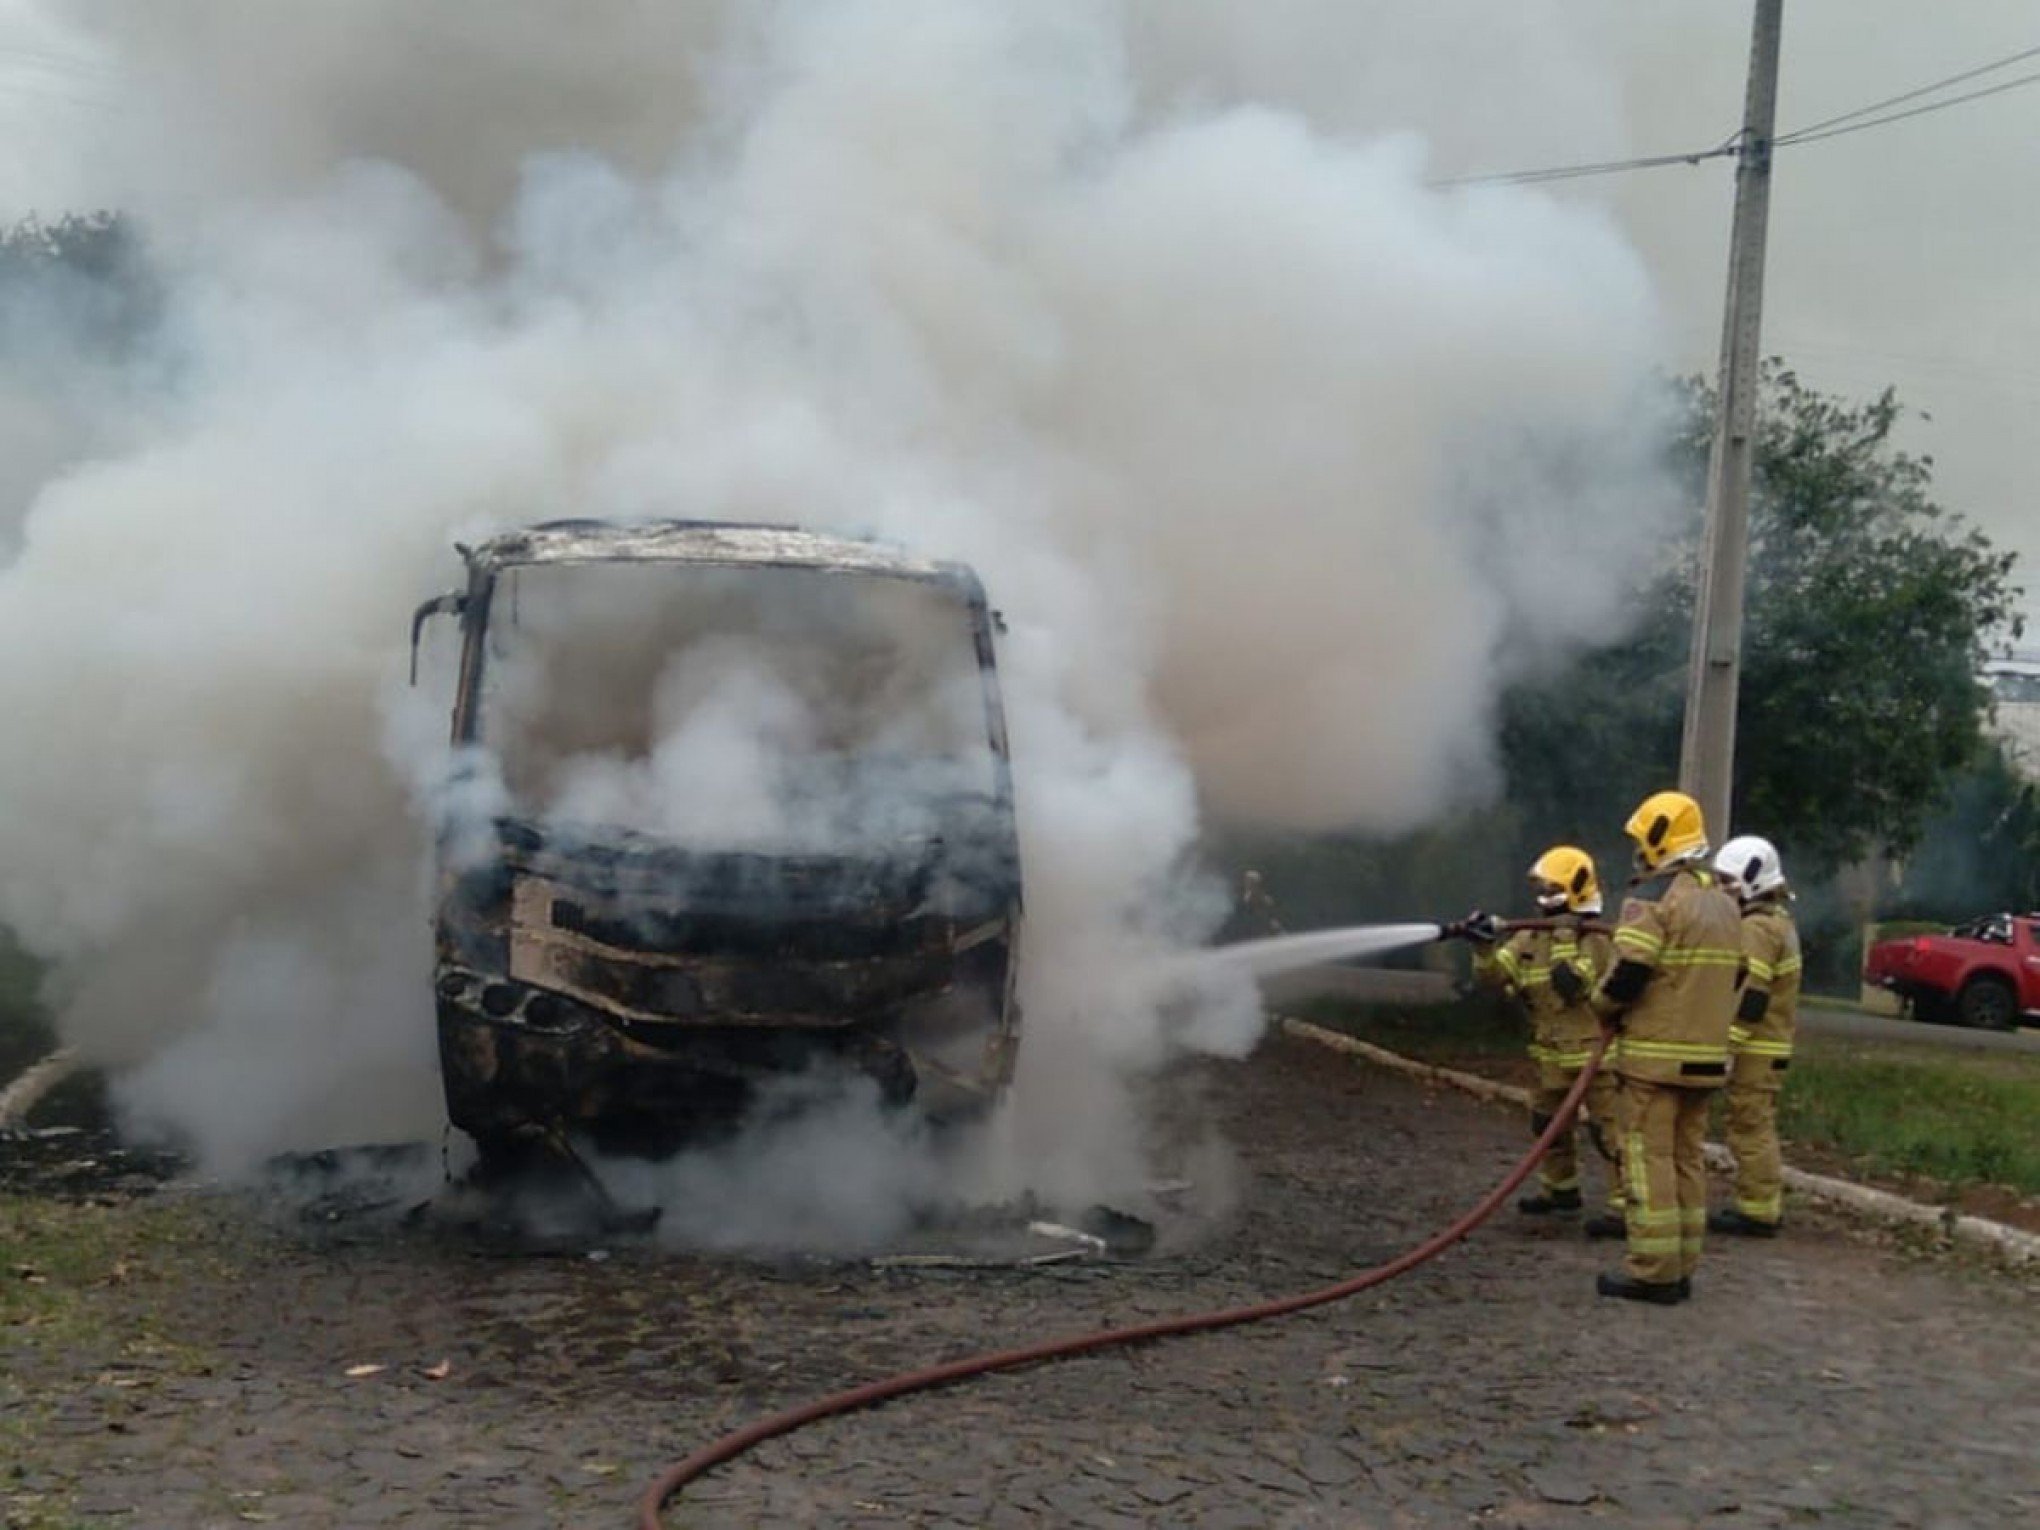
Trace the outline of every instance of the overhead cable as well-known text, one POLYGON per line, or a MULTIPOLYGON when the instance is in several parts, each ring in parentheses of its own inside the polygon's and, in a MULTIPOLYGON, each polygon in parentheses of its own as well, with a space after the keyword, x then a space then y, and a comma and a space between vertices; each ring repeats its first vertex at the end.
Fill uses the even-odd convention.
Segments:
MULTIPOLYGON (((2040 46, 2036 46, 1774 137, 1773 148, 1811 143, 1904 120, 2040 82, 2040 71, 1896 112, 1885 110, 2040 55, 2040 46)), ((1485 185, 1531 185, 1678 165, 1696 165, 1710 159, 1733 156, 1740 152, 1741 132, 1712 147, 1685 152, 1440 179, 1426 183, 1433 188, 1485 185)))
MULTIPOLYGON (((1938 91, 2039 55, 2040 46, 2035 46, 1959 73, 1780 135, 1774 140, 1779 143, 1805 139, 1826 129, 1938 91)), ((1956 104, 1951 101, 1942 104, 1956 104)))
POLYGON ((1804 129, 1774 140, 1774 147, 1796 146, 1845 135, 1933 112, 2040 82, 2040 70, 1992 86, 1897 112, 1820 130, 1804 129))
POLYGON ((1735 154, 1741 134, 1737 133, 1719 145, 1700 150, 1620 160, 1567 165, 1492 174, 1476 175, 1436 180, 1426 183, 1434 188, 1492 184, 1533 184, 1604 175, 1681 164, 1693 165, 1709 159, 1735 154))

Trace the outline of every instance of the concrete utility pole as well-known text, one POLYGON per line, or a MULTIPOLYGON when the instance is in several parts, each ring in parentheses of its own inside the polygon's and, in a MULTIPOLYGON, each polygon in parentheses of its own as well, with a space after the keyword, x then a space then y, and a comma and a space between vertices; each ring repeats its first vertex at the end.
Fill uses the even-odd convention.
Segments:
POLYGON ((1756 0, 1744 119, 1740 137, 1726 307, 1720 356, 1718 415, 1711 456, 1705 526, 1682 740, 1680 786, 1700 803, 1711 840, 1717 847, 1732 833, 1731 794, 1748 535, 1748 516, 1760 350, 1760 321, 1783 0, 1756 0))

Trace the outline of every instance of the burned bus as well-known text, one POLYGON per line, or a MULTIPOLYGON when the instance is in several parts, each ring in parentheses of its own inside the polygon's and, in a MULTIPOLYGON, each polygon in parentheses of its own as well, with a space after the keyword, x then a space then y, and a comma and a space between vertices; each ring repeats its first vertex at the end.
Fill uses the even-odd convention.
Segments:
POLYGON ((734 1126, 768 1081, 819 1075, 867 1080, 885 1102, 945 1118, 993 1101, 1011 1077, 1019 1028, 1014 985, 1023 905, 1011 775, 994 643, 997 620, 973 571, 869 541, 761 524, 558 521, 465 546, 466 588, 422 605, 412 624, 413 680, 421 634, 435 615, 457 619, 461 638, 452 705, 452 764, 439 823, 434 979, 439 1047, 449 1118, 498 1164, 580 1140, 609 1151, 659 1155, 734 1126))

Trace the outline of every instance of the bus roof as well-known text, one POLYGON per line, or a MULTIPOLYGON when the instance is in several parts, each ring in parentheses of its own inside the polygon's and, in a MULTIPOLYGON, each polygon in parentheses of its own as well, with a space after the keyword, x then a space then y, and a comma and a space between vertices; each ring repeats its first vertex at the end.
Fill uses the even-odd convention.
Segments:
POLYGON ((472 566, 495 570, 516 566, 641 561, 729 567, 776 567, 864 573, 946 582, 968 579, 968 571, 959 565, 916 557, 895 546, 872 540, 778 525, 672 520, 633 522, 576 519, 547 522, 502 534, 461 551, 472 566))

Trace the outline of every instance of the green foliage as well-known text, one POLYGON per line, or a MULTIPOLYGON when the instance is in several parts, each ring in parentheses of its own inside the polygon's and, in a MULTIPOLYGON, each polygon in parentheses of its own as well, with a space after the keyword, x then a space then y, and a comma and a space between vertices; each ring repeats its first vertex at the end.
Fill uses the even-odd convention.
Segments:
MULTIPOLYGON (((2023 1056, 1973 1056, 1931 1047, 1859 1042, 1801 1033, 1788 1084, 1780 1096, 1780 1127, 1788 1148, 1795 1142, 1838 1153, 1871 1173, 1920 1175, 1949 1185, 1994 1184, 2040 1195, 2040 1136, 2032 1125, 2040 1116, 2040 1063, 2023 1056)), ((1447 1064, 1492 1077, 1521 1077, 1526 1031, 1507 1006, 1479 995, 1431 1008, 1363 1004, 1328 998, 1289 1007, 1297 1016, 1423 1061, 1447 1064)))
POLYGON ((2040 787, 2025 777, 2006 756, 2002 746, 1993 744, 1955 781, 1945 806, 1928 824, 1887 906, 1896 914, 1947 923, 1995 909, 2040 909, 2040 787))
POLYGON ((1831 866, 1881 845, 1902 853, 1916 843, 1927 816, 1953 777, 1980 753, 1989 696, 1976 678, 1994 633, 2018 631, 2012 553, 2003 553, 1928 498, 1932 464, 1889 447, 1899 412, 1892 391, 1853 409, 1808 390, 1787 370, 1772 373, 1759 465, 1760 513, 1753 522, 1751 595, 1745 641, 1747 664, 1739 721, 1737 800, 1751 822, 1787 826, 1799 853, 1831 866))
POLYGON ((0 229, 0 283, 61 268, 86 277, 110 279, 120 276, 131 264, 135 250, 132 228, 119 216, 105 211, 88 214, 68 214, 52 224, 32 215, 10 228, 0 229))
POLYGON ((42 976, 41 967, 22 949, 5 928, 0 928, 0 1086, 53 1047, 55 1037, 37 998, 42 976))
POLYGON ((152 1356, 167 1369, 197 1368, 204 1360, 166 1334, 150 1300, 153 1291, 197 1279, 232 1283, 244 1274, 237 1266, 249 1233, 224 1223, 217 1207, 200 1198, 164 1197, 125 1202, 98 1198, 76 1202, 0 1191, 0 1249, 6 1253, 5 1280, 0 1280, 0 1377, 15 1369, 9 1363, 36 1356, 61 1357, 64 1364, 103 1364, 119 1356, 152 1356))
MULTIPOLYGON (((1979 756, 1989 695, 1975 678, 1995 639, 2019 633, 2012 556, 1931 500, 1931 460, 1898 451, 1890 439, 1902 412, 1890 390, 1866 404, 1849 404, 1813 391, 1775 361, 1766 368, 1754 476, 1735 791, 1738 825, 1759 828, 1787 849, 1802 880, 1878 849, 1909 850, 1956 775, 1979 756)), ((1620 820, 1637 800, 1675 778, 1690 635, 1697 538, 1678 547, 1642 599, 1640 625, 1625 644, 1591 654, 1564 677, 1517 689, 1504 702, 1501 734, 1512 798, 1547 839, 1620 820)), ((1708 389, 1692 380, 1680 385, 1686 425, 1674 435, 1674 472, 1697 486, 1702 477, 1715 400, 1708 389)))
POLYGON ((112 212, 67 215, 51 224, 32 216, 0 231, 0 353, 33 349, 54 328, 69 346, 112 352, 132 343, 158 318, 161 296, 132 222, 112 212))
POLYGON ((1604 886, 1619 882, 1631 852, 1620 827, 1638 801, 1673 782, 1678 761, 1690 613, 1670 580, 1660 586, 1664 598, 1648 607, 1629 642, 1588 654, 1562 676, 1514 687, 1501 701, 1499 742, 1507 773, 1508 794, 1530 832, 1515 844, 1514 859, 1526 865, 1546 844, 1577 843, 1596 856, 1604 886))
MULTIPOLYGON (((1874 850, 1913 854, 1894 911, 1950 920, 1990 907, 2040 907, 2040 798, 1983 738, 1989 696, 1975 676, 1993 644, 2018 632, 2011 558, 1931 500, 1931 461, 1896 450, 1891 438, 1902 412, 1890 391, 1860 405, 1820 395, 1775 361, 1766 372, 1752 503, 1752 540, 1738 742, 1737 823, 1714 831, 1755 830, 1778 840, 1798 888, 1810 983, 1854 996, 1860 963, 1859 909, 1820 886, 1827 873, 1874 850)), ((1499 742, 1507 783, 1501 804, 1389 842, 1341 835, 1219 846, 1220 864, 1261 867, 1291 929, 1370 919, 1443 917, 1470 905, 1519 909, 1523 868, 1550 843, 1575 842, 1595 856, 1613 906, 1630 856, 1619 827, 1636 802, 1675 779, 1692 627, 1691 605, 1715 399, 1697 379, 1674 383, 1677 422, 1667 442, 1666 470, 1687 489, 1694 514, 1674 535, 1622 641, 1585 655, 1561 674, 1514 686, 1499 704, 1499 742)))
POLYGON ((1836 1149, 1874 1172, 1916 1174, 1954 1184, 1989 1183, 2040 1194, 2040 1136, 2032 1124, 2040 1118, 2040 1067, 2025 1059, 1960 1058, 1924 1049, 1802 1042, 1780 1102, 1780 1131, 1789 1140, 1836 1149))
POLYGON ((1521 899, 1523 870, 1495 856, 1496 843, 1510 843, 1518 832, 1517 814, 1505 806, 1463 815, 1446 823, 1388 841, 1353 835, 1270 835, 1222 837, 1207 847, 1211 860, 1236 876, 1238 869, 1252 867, 1263 873, 1284 927, 1295 931, 1364 922, 1454 918, 1476 905, 1505 910, 1521 899))

